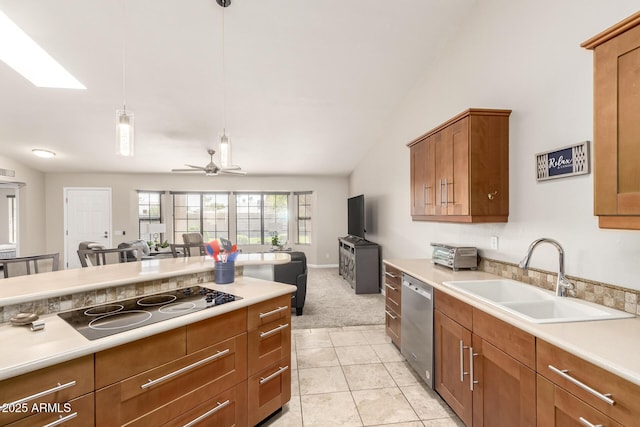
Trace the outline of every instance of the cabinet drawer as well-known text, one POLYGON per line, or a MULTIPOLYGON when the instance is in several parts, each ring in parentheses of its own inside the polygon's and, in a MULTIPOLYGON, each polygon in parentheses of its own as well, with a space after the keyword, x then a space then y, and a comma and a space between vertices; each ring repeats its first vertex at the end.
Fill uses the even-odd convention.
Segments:
POLYGON ((285 358, 290 356, 291 350, 291 324, 284 318, 259 327, 255 330, 248 332, 248 363, 249 375, 252 375, 285 358))
POLYGON ((473 308, 473 332, 523 364, 532 369, 536 370, 535 359, 536 352, 535 337, 480 310, 473 308))
POLYGON ((179 328, 96 353, 95 358, 95 375, 96 389, 98 389, 169 362, 185 355, 186 351, 185 328, 179 328))
POLYGON ((554 346, 542 340, 537 340, 537 371, 542 375, 609 417, 624 425, 635 425, 640 417, 640 387, 616 375, 578 357, 554 346), (588 386, 593 392, 586 391, 588 386), (611 394, 608 398, 603 394, 611 394), (609 404, 605 401, 610 398, 609 404), (565 372, 560 374, 557 370, 565 372))
POLYGON ((121 425, 136 420, 132 425, 146 426, 151 425, 159 425, 182 414, 222 391, 230 388, 246 379, 246 333, 199 351, 96 391, 96 425, 121 425))
POLYGON ((248 393, 249 425, 255 425, 280 408, 290 400, 291 392, 291 380, 290 357, 288 357, 268 367, 262 371, 250 377, 248 381, 248 393))
POLYGON ((249 307, 248 312, 248 318, 247 325, 249 332, 261 326, 278 320, 283 321, 291 316, 291 296, 287 294, 283 296, 259 303, 249 307))
POLYGON ((89 393, 85 395, 46 409, 44 411, 19 420, 10 424, 6 427, 23 427, 44 426, 56 422, 61 422, 56 426, 63 427, 89 427, 94 425, 94 393, 89 393))
POLYGON ((93 360, 93 354, 83 357, 8 379, 0 382, 0 405, 10 405, 0 410, 0 425, 4 425, 34 414, 31 411, 33 404, 50 403, 58 402, 62 403, 67 402, 73 398, 93 391, 94 387, 93 374, 94 365, 93 360), (41 396, 37 395, 47 390, 51 392, 41 396), (9 404, 15 402, 14 406, 9 404), (33 398, 24 400, 29 397, 33 398))
POLYGON ((187 325, 186 329, 187 353, 191 353, 240 334, 246 331, 247 317, 247 309, 243 308, 231 312, 213 317, 193 324, 187 325))
POLYGON ((385 263, 384 265, 385 271, 385 283, 388 283, 392 285, 397 285, 397 287, 401 287, 402 273, 400 270, 385 263))
POLYGON ((434 293, 434 308, 440 311, 447 316, 458 323, 465 328, 469 330, 473 330, 473 311, 471 306, 435 288, 434 293))
POLYGON ((206 426, 217 427, 247 426, 247 386, 245 381, 237 386, 223 392, 163 425, 167 427, 181 427, 197 420, 200 420, 194 424, 200 427, 206 426))
POLYGON ((393 308, 386 304, 385 309, 385 327, 387 335, 391 338, 392 342, 399 348, 401 347, 401 316, 395 312, 394 312, 393 308))
POLYGON ((555 385, 540 375, 537 375, 537 425, 541 427, 554 426, 583 426, 590 425, 605 427, 622 427, 622 425, 616 422, 561 388, 555 385))

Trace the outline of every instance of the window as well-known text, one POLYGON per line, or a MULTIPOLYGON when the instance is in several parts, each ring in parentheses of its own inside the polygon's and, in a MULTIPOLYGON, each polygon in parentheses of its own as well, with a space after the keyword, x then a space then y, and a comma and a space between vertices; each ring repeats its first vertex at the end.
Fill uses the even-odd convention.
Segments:
POLYGON ((147 225, 153 223, 161 223, 161 192, 156 192, 138 191, 138 206, 139 228, 139 239, 151 240, 151 239, 147 230, 147 225))
POLYGON ((271 244, 271 240, 274 235, 278 236, 280 242, 286 242, 288 239, 288 223, 289 219, 288 208, 288 201, 289 193, 236 193, 236 240, 237 244, 271 244))
POLYGON ((14 195, 7 195, 8 213, 8 220, 9 218, 8 225, 9 228, 8 233, 8 243, 16 244, 17 228, 17 212, 16 199, 14 195))
POLYGON ((312 201, 312 196, 311 192, 298 192, 294 194, 296 195, 297 213, 296 219, 297 225, 297 229, 296 244, 311 244, 311 239, 312 223, 311 219, 312 201))
POLYGON ((173 198, 174 222, 173 226, 174 232, 174 242, 182 242, 182 233, 197 232, 201 233, 205 242, 222 237, 229 238, 229 193, 174 193, 173 198))

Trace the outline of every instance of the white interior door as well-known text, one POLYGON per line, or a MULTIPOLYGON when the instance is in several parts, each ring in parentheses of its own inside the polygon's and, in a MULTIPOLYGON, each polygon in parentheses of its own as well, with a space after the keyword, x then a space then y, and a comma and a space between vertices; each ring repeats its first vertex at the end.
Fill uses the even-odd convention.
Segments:
POLYGON ((65 268, 81 268, 77 252, 79 243, 83 241, 89 241, 102 244, 107 248, 111 247, 112 242, 111 235, 112 223, 111 188, 64 188, 65 206, 65 268))

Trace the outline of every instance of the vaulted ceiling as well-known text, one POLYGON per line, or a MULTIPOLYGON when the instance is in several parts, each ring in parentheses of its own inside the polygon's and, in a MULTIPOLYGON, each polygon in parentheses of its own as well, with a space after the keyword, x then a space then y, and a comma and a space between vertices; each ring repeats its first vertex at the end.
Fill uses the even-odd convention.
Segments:
POLYGON ((224 92, 226 87, 226 129, 232 140, 233 161, 253 175, 322 174, 348 175, 371 147, 381 139, 395 109, 440 53, 477 0, 235 0, 225 10, 212 0, 0 0, 0 9, 88 88, 84 90, 38 88, 0 61, 0 154, 44 172, 118 172, 167 173, 186 164, 208 164, 207 148, 218 150, 218 138, 225 124, 224 92), (135 157, 126 159, 115 155, 115 110, 122 108, 125 97, 127 108, 135 113, 135 157), (30 151, 41 147, 58 153, 54 159, 38 159, 30 151), (224 17, 224 62, 223 57, 223 13, 224 17))

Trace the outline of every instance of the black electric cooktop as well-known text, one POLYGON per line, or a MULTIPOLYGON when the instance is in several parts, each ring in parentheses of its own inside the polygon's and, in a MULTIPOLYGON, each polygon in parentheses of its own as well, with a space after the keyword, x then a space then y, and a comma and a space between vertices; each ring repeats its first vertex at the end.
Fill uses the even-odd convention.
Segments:
POLYGON ((241 297, 199 286, 188 287, 115 302, 109 303, 57 314, 89 340, 93 340, 184 315, 242 299, 241 297))

